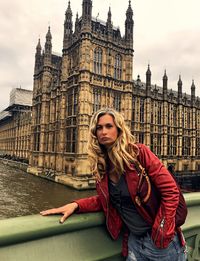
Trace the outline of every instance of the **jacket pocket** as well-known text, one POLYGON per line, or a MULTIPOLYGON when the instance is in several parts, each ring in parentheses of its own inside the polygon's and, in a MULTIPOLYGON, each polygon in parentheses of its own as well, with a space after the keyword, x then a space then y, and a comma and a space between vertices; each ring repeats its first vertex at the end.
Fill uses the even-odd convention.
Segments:
POLYGON ((155 245, 159 248, 164 248, 164 229, 165 219, 164 216, 160 223, 155 233, 155 236, 152 235, 152 238, 155 245))
POLYGON ((166 216, 162 218, 160 222, 157 226, 154 224, 152 232, 152 239, 157 248, 167 248, 172 240, 173 240, 175 232, 174 223, 174 218, 166 218, 166 216))

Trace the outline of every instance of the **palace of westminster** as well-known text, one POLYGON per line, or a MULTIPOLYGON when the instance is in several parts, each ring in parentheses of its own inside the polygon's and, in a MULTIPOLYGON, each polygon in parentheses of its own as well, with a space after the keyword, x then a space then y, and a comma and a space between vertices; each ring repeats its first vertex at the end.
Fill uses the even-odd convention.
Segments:
POLYGON ((33 92, 19 88, 14 89, 11 93, 9 107, 0 113, 0 156, 12 159, 24 160, 28 162, 28 172, 36 175, 43 176, 79 189, 95 186, 87 158, 87 148, 88 132, 91 115, 101 107, 111 107, 123 113, 127 124, 136 138, 138 142, 145 143, 162 161, 167 166, 172 165, 177 173, 184 174, 189 173, 193 175, 200 172, 200 98, 195 96, 195 88, 194 81, 192 81, 190 95, 182 93, 182 81, 179 75, 177 91, 168 90, 168 78, 165 70, 163 78, 163 86, 159 87, 151 83, 151 71, 149 65, 146 74, 146 82, 141 82, 139 75, 137 80, 133 80, 133 29, 134 25, 131 1, 129 1, 125 21, 125 35, 121 36, 120 29, 113 26, 110 7, 109 9, 106 23, 92 16, 92 0, 82 0, 82 17, 76 16, 75 26, 72 22, 72 12, 69 1, 65 15, 62 56, 52 53, 52 37, 49 26, 43 51, 39 40, 36 48, 33 92))

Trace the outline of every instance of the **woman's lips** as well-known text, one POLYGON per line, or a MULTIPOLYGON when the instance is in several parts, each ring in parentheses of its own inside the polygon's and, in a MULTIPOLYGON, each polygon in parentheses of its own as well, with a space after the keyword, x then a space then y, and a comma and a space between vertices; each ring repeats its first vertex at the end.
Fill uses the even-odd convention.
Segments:
POLYGON ((110 139, 107 137, 103 137, 102 136, 101 141, 106 141, 110 139))

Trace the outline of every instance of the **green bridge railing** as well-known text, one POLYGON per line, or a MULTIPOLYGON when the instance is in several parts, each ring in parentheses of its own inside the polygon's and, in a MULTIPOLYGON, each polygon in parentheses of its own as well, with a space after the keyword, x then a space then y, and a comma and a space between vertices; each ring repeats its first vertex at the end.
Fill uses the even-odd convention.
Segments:
MULTIPOLYGON (((105 228, 105 220, 102 213, 92 213, 88 214, 77 214, 70 217, 68 219, 64 224, 59 224, 59 216, 53 216, 43 217, 39 215, 34 215, 0 220, 0 261, 65 261, 94 261, 98 260, 107 261, 111 261, 124 260, 121 256, 121 245, 122 237, 117 241, 113 241, 108 234, 105 228)), ((200 261, 200 193, 189 193, 184 195, 186 200, 189 212, 187 220, 183 227, 183 231, 188 245, 188 261, 200 261)))

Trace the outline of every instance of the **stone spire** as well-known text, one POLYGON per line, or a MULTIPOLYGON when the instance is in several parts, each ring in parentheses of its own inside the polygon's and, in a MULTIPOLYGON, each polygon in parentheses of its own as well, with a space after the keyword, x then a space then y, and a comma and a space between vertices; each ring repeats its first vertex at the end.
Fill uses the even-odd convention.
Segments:
POLYGON ((181 75, 179 75, 179 79, 177 84, 178 86, 178 99, 179 103, 182 102, 182 87, 183 83, 182 85, 181 75))
POLYGON ((38 43, 36 47, 35 60, 35 73, 36 71, 37 70, 38 70, 41 64, 41 53, 42 47, 41 49, 40 39, 38 39, 38 43))
POLYGON ((112 24, 111 19, 112 14, 111 13, 111 7, 109 7, 108 15, 107 20, 107 24, 112 24))
POLYGON ((147 86, 151 86, 151 73, 150 66, 148 63, 148 67, 146 73, 146 84, 147 86))
POLYGON ((79 32, 78 31, 78 26, 79 22, 78 11, 76 15, 75 26, 75 33, 79 32))
POLYGON ((133 47, 133 29, 134 25, 133 16, 133 11, 131 5, 131 1, 129 0, 129 5, 127 10, 126 13, 125 30, 125 37, 126 43, 129 47, 133 47))
POLYGON ((141 82, 140 75, 138 75, 137 78, 137 84, 140 84, 141 82))
POLYGON ((50 29, 50 25, 48 28, 48 31, 46 35, 45 49, 45 53, 47 53, 51 54, 52 50, 52 42, 51 44, 52 37, 50 29))
POLYGON ((126 16, 130 21, 132 19, 133 15, 133 11, 131 5, 131 0, 129 0, 129 4, 128 8, 126 12, 126 16))
POLYGON ((41 49, 40 37, 38 40, 38 43, 36 47, 36 54, 41 55, 41 51, 42 47, 41 49))
POLYGON ((150 66, 148 63, 148 68, 146 72, 146 93, 148 97, 150 95, 151 87, 151 75, 150 66))
POLYGON ((166 72, 166 70, 165 70, 163 78, 163 97, 165 101, 167 98, 167 92, 168 78, 166 72))
POLYGON ((67 48, 70 44, 72 39, 72 32, 73 34, 72 29, 73 25, 72 20, 72 12, 70 4, 70 0, 68 3, 68 7, 65 13, 64 30, 63 47, 63 48, 67 48))
POLYGON ((192 80, 191 91, 191 101, 193 106, 195 102, 195 92, 196 86, 195 88, 194 80, 192 80))
POLYGON ((108 15, 107 20, 106 26, 107 28, 107 34, 109 39, 112 40, 112 34, 113 28, 111 19, 112 15, 111 12, 111 8, 109 7, 108 15))
POLYGON ((48 31, 46 35, 46 39, 44 51, 44 63, 51 63, 52 47, 52 37, 50 29, 50 25, 48 28, 48 31))

